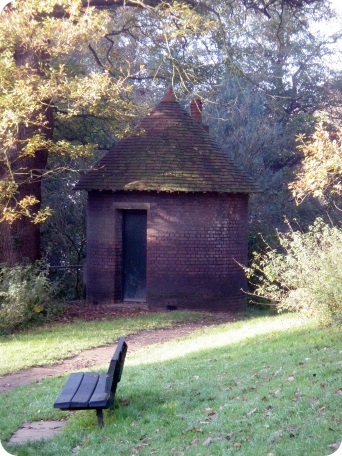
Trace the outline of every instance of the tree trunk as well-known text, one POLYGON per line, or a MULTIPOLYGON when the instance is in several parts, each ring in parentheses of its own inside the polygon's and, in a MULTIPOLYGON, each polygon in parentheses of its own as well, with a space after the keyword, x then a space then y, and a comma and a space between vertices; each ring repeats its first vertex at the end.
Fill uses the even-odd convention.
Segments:
MULTIPOLYGON (((33 207, 33 211, 38 211, 40 207, 41 195, 41 177, 42 173, 46 167, 48 155, 48 151, 42 149, 36 151, 34 157, 20 157, 22 147, 21 142, 31 137, 39 131, 43 132, 48 139, 51 139, 53 132, 53 114, 52 109, 47 103, 40 113, 35 113, 38 119, 38 114, 43 114, 46 123, 41 127, 38 127, 33 118, 30 126, 21 125, 18 132, 18 140, 17 144, 13 150, 7 152, 11 165, 11 172, 18 187, 17 193, 15 196, 16 201, 19 201, 26 196, 33 196, 40 202, 33 207)), ((14 221, 12 224, 5 222, 0 222, 0 263, 5 263, 10 266, 22 263, 26 261, 33 262, 41 257, 40 246, 40 229, 39 224, 33 224, 29 217, 23 216, 18 220, 14 221)), ((37 57, 20 52, 16 52, 16 63, 18 67, 22 65, 28 64, 32 69, 36 68, 37 57)), ((8 179, 8 170, 2 169, 0 172, 0 180, 4 180, 8 179)), ((17 203, 14 200, 9 202, 9 206, 13 206, 17 203)))
MULTIPOLYGON (((39 224, 34 224, 27 216, 23 216, 11 224, 7 222, 0 223, 0 263, 5 263, 11 266, 27 261, 33 262, 40 258, 40 228, 39 224)), ((19 186, 16 198, 19 201, 26 196, 33 196, 40 202, 34 206, 33 210, 38 211, 40 207, 41 195, 41 174, 46 167, 48 154, 46 150, 40 150, 36 152, 34 157, 17 158, 21 150, 17 150, 12 162, 12 172, 16 174, 15 178, 16 182, 19 186)), ((19 139, 25 139, 33 135, 32 127, 20 127, 19 139)), ((51 131, 52 133, 52 117, 50 108, 44 113, 49 120, 51 131)))

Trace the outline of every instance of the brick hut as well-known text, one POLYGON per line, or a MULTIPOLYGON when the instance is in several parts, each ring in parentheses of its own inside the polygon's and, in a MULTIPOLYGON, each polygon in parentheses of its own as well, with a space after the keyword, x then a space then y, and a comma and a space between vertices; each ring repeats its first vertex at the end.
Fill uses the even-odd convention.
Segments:
POLYGON ((86 293, 88 302, 97 303, 130 301, 137 302, 145 301, 150 307, 223 309, 228 310, 239 309, 245 306, 246 298, 241 289, 246 289, 246 279, 239 264, 247 264, 247 219, 248 193, 259 191, 253 181, 239 169, 223 152, 209 135, 207 129, 202 123, 202 108, 200 99, 193 100, 190 106, 191 116, 177 102, 172 89, 168 89, 164 97, 152 112, 140 121, 135 133, 117 142, 105 156, 88 172, 79 179, 76 189, 88 191, 86 293))

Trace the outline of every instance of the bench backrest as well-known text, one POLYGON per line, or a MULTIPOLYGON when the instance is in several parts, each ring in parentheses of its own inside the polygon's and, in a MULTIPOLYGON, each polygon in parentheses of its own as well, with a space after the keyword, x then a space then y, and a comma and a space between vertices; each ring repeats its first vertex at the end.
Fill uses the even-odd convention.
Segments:
POLYGON ((111 386, 112 391, 115 392, 116 386, 119 381, 120 381, 124 364, 127 351, 127 345, 124 338, 120 338, 117 345, 115 352, 110 362, 108 371, 107 372, 107 377, 113 377, 113 380, 111 386))

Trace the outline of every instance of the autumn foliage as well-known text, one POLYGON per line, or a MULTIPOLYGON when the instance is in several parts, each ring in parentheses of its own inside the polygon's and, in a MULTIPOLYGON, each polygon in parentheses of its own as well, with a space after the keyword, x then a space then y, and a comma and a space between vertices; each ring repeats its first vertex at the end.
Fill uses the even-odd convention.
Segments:
POLYGON ((312 136, 308 141, 303 134, 298 138, 299 144, 298 148, 302 151, 304 158, 302 165, 302 171, 297 175, 297 179, 292 183, 289 186, 299 205, 309 195, 320 198, 337 197, 342 197, 342 126, 335 132, 328 132, 324 125, 323 120, 320 120, 312 136))
MULTIPOLYGON (((341 226, 330 226, 319 217, 314 224, 310 226, 306 232, 302 232, 299 227, 294 228, 289 222, 287 231, 276 233, 280 248, 276 249, 265 243, 263 251, 254 252, 251 265, 246 272, 253 285, 255 295, 262 297, 275 305, 279 311, 286 310, 296 311, 308 317, 314 318, 325 324, 342 320, 342 231, 341 226)), ((307 141, 303 135, 299 139, 301 149, 304 155, 302 170, 290 187, 299 205, 309 195, 326 200, 332 200, 337 209, 336 201, 342 196, 342 129, 332 135, 325 128, 320 120, 312 137, 307 141)))

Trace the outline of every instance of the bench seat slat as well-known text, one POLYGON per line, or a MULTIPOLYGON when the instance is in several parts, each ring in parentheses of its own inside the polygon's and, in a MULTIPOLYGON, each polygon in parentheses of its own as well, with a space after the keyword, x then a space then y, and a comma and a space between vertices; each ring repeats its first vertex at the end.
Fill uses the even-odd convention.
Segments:
POLYGON ((82 381, 84 374, 82 373, 72 373, 69 377, 62 391, 57 399, 54 404, 54 408, 66 409, 70 408, 70 404, 80 385, 82 381))
POLYGON ((77 409, 88 408, 88 404, 91 397, 96 387, 99 378, 99 374, 95 373, 85 373, 83 377, 82 381, 76 393, 72 399, 70 403, 70 408, 77 409))
POLYGON ((111 406, 113 402, 112 397, 114 400, 114 395, 111 390, 113 378, 104 373, 100 375, 96 388, 89 402, 89 408, 107 408, 111 406))

